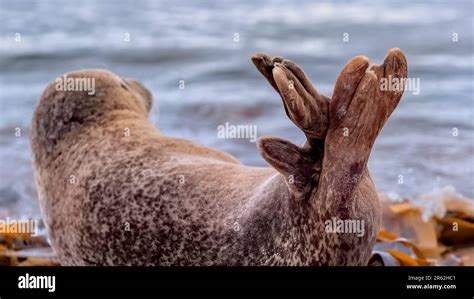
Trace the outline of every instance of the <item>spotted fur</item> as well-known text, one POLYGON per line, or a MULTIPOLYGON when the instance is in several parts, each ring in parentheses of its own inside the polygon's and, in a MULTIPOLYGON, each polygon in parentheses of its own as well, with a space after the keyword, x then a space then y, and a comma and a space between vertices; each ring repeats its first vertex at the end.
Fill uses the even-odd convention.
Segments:
MULTIPOLYGON (((90 77, 96 79, 96 95, 90 95, 86 92, 57 91, 53 82, 46 89, 35 111, 30 135, 36 181, 43 218, 53 247, 63 265, 366 265, 380 225, 381 213, 375 189, 367 169, 367 159, 376 136, 388 117, 389 107, 401 97, 381 94, 364 86, 373 87, 372 77, 352 84, 341 82, 352 80, 354 76, 364 77, 367 60, 356 58, 340 74, 332 100, 321 98, 309 110, 307 103, 290 103, 283 97, 288 116, 307 134, 308 142, 303 148, 274 137, 264 137, 259 140, 260 153, 274 168, 249 167, 241 164, 228 154, 181 139, 164 136, 147 119, 152 100, 151 93, 137 81, 126 80, 104 70, 86 70, 69 73, 68 77, 90 77), (324 221, 332 217, 365 220, 365 236, 330 234, 324 232, 324 221), (340 136, 341 126, 348 126, 355 131, 348 140, 340 136), (348 107, 342 117, 334 105, 344 105, 348 107), (367 97, 366 104, 354 95, 367 97), (364 116, 354 122, 355 113, 364 116), (380 116, 373 116, 374 109, 381 112, 380 116), (364 71, 354 73, 354 68, 364 71), (319 124, 322 128, 311 129, 319 124)), ((262 66, 265 72, 272 72, 269 81, 281 95, 282 74, 291 75, 314 95, 318 96, 297 68, 280 58, 279 63, 291 65, 278 74, 273 60, 262 66)), ((382 66, 387 74, 388 64, 403 69, 404 58, 400 51, 392 50, 382 66)))

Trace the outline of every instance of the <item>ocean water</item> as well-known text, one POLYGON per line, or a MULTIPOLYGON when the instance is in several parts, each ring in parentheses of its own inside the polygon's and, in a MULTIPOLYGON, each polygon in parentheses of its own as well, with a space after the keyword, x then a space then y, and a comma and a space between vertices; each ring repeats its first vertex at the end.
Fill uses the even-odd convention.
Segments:
POLYGON ((245 164, 262 166, 266 164, 258 154, 255 144, 245 139, 217 139, 217 127, 225 123, 258 126, 258 136, 276 135, 299 144, 304 141, 303 135, 286 117, 279 97, 249 61, 252 54, 259 52, 288 57, 302 66, 322 93, 330 96, 337 74, 351 57, 361 54, 368 56, 372 63, 380 63, 390 47, 400 47, 406 55, 409 63, 409 77, 420 79, 419 95, 407 92, 377 140, 368 166, 379 191, 387 193, 394 198, 416 198, 446 187, 467 198, 474 198, 474 175, 473 28, 473 5, 471 1, 174 1, 87 0, 73 2, 0 0, 0 217, 40 217, 31 166, 28 131, 35 106, 45 86, 62 73, 83 68, 106 68, 122 76, 140 80, 154 93, 154 106, 150 118, 163 133, 188 139, 229 152, 245 164), (184 80, 184 89, 180 89, 180 80, 184 80))

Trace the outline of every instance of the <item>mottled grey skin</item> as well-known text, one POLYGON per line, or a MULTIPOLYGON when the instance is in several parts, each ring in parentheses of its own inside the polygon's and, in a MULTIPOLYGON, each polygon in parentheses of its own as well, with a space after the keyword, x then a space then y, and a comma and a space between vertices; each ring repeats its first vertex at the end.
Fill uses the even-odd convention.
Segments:
POLYGON ((290 119, 305 132, 309 142, 301 148, 287 141, 272 137, 264 137, 259 140, 259 151, 272 168, 246 167, 228 154, 181 139, 164 136, 147 119, 152 99, 151 95, 139 82, 123 79, 107 71, 87 70, 69 73, 68 77, 91 77, 96 79, 96 94, 90 97, 86 92, 56 91, 54 82, 47 87, 34 114, 31 135, 34 168, 42 213, 52 245, 63 265, 366 265, 380 227, 381 213, 376 191, 367 169, 367 159, 376 136, 400 99, 401 94, 379 92, 376 78, 390 74, 406 78, 406 61, 400 51, 391 49, 384 63, 366 74, 367 58, 358 57, 349 62, 339 76, 332 100, 318 94, 299 66, 285 60, 274 61, 263 55, 254 56, 254 63, 281 95, 290 119), (324 221, 332 218, 365 220, 365 234, 361 237, 351 234, 325 234, 324 221), (296 88, 285 89, 290 76, 296 88), (344 127, 349 128, 350 136, 342 136, 344 127))

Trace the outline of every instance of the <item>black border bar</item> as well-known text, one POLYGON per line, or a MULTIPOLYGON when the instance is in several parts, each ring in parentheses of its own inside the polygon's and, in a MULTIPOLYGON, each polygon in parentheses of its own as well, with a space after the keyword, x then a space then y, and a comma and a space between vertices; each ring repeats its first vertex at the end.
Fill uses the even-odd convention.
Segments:
POLYGON ((291 298, 382 298, 474 298, 474 267, 309 267, 303 268, 295 267, 86 267, 0 267, 0 299, 24 297, 35 298, 105 298, 109 297, 144 298, 148 297, 171 298, 274 298, 278 297, 291 298), (46 289, 18 289, 19 276, 27 274, 36 276, 55 275, 56 291, 50 294, 46 289), (455 285, 456 289, 434 290, 436 289, 407 290, 407 284, 427 284, 455 285), (414 277, 423 277, 423 282, 409 280, 409 276, 414 277))

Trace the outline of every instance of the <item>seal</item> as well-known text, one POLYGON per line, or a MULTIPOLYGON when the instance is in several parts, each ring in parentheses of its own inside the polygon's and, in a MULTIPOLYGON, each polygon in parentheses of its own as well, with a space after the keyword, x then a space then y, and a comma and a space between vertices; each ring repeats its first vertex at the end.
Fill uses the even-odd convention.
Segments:
POLYGON ((272 167, 252 167, 243 165, 230 155, 186 140, 165 136, 147 120, 152 101, 151 93, 137 81, 124 79, 110 72, 102 70, 85 70, 68 73, 66 77, 94 79, 95 94, 86 90, 56 89, 53 81, 45 90, 34 113, 30 135, 34 171, 42 214, 52 246, 63 265, 367 265, 381 222, 381 210, 375 187, 368 172, 367 163, 371 149, 379 132, 401 98, 403 91, 382 91, 379 85, 380 78, 406 78, 408 63, 400 50, 391 48, 383 64, 368 69, 368 58, 361 56, 355 57, 344 67, 337 79, 331 99, 320 94, 300 67, 287 59, 259 54, 252 57, 254 64, 280 95, 286 112, 291 121, 304 132, 307 142, 301 147, 277 137, 260 137, 257 145, 262 156, 272 167), (358 226, 349 226, 355 220, 358 226), (332 224, 329 231, 326 223, 332 224))

